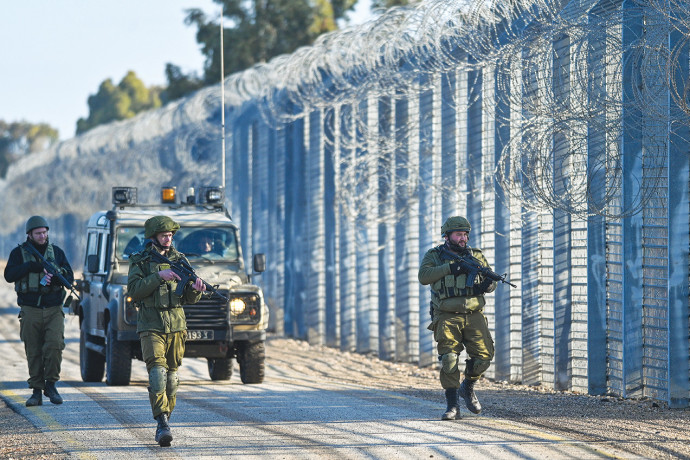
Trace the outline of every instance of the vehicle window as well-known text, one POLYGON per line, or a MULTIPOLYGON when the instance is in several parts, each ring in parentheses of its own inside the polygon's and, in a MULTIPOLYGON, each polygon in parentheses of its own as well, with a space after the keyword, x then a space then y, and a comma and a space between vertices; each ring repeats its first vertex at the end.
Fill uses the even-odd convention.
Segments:
MULTIPOLYGON (((233 261, 238 259, 238 251, 235 230, 230 227, 186 227, 179 230, 174 236, 173 243, 178 250, 186 255, 189 260, 199 259, 225 261, 233 261)), ((127 260, 132 253, 140 251, 145 247, 144 229, 140 227, 118 227, 116 234, 116 257, 121 260, 127 260)))
POLYGON ((136 252, 143 250, 145 246, 145 239, 144 235, 145 233, 143 227, 118 227, 116 237, 116 257, 121 260, 128 260, 130 255, 136 252))
POLYGON ((97 254, 98 249, 97 242, 98 242, 97 237, 97 233, 93 232, 89 232, 87 242, 86 252, 86 256, 84 264, 86 267, 87 263, 87 259, 89 255, 93 255, 97 254))
POLYGON ((106 252, 104 246, 104 234, 99 232, 98 239, 98 250, 99 268, 99 272, 105 272, 105 267, 106 263, 105 258, 105 254, 106 252))

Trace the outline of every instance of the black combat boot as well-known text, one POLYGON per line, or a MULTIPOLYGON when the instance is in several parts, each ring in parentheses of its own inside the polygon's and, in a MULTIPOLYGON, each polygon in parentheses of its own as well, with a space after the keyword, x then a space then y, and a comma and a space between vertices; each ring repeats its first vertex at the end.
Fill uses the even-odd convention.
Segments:
POLYGON ((26 401, 25 405, 28 407, 34 406, 38 406, 42 405, 42 394, 40 389, 33 389, 33 393, 31 397, 26 401))
POLYGON ((48 397, 51 403, 56 404, 63 404, 63 399, 58 392, 55 385, 55 382, 50 382, 46 381, 45 386, 44 395, 48 397))
POLYGON ((454 388, 450 388, 445 390, 445 394, 447 402, 447 408, 446 412, 442 415, 442 420, 453 420, 460 419, 461 417, 458 404, 458 389, 454 388))
POLYGON ((470 380, 466 378, 463 381, 458 391, 459 395, 463 398, 468 409, 475 414, 479 414, 482 410, 481 405, 474 391, 475 380, 470 380))
POLYGON ((167 447, 171 445, 173 438, 168 422, 168 413, 163 413, 154 418, 158 421, 155 437, 155 441, 158 442, 161 447, 167 447))

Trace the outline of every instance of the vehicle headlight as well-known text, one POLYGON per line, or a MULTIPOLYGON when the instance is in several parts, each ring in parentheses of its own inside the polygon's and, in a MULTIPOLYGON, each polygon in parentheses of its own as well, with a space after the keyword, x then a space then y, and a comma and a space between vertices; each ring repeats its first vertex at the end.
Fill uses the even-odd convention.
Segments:
POLYGON ((137 317, 137 309, 135 305, 131 296, 125 295, 125 317, 124 319, 127 324, 135 324, 137 317))
POLYGON ((243 313, 246 307, 246 305, 244 301, 240 298, 235 298, 231 300, 229 305, 231 313, 235 315, 239 315, 243 313))

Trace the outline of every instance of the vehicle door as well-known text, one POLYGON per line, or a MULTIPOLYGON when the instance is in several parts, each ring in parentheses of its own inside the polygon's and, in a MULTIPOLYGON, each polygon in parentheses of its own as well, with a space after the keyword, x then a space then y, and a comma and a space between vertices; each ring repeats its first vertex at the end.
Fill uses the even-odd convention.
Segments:
POLYGON ((108 228, 90 228, 88 232, 84 276, 85 281, 88 283, 88 288, 89 306, 84 313, 84 320, 87 326, 87 333, 94 335, 104 337, 104 312, 107 305, 107 300, 104 295, 103 290, 103 286, 106 279, 107 258, 108 228))

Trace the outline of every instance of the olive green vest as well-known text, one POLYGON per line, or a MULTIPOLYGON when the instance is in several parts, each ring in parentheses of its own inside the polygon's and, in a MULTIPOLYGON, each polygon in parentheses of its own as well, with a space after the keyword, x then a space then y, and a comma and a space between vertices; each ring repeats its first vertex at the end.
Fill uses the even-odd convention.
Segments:
MULTIPOLYGON (((19 293, 39 293, 40 295, 63 290, 61 283, 52 283, 47 286, 40 284, 41 279, 46 275, 43 271, 38 273, 34 272, 30 272, 15 283, 15 291, 19 293)), ((27 242, 20 245, 22 255, 24 263, 29 262, 36 262, 37 258, 25 248, 25 244, 31 244, 27 242)), ((48 244, 44 256, 44 258, 57 267, 55 260, 54 250, 52 244, 48 244)))
MULTIPOLYGON (((180 308, 183 303, 183 299, 175 293, 177 286, 177 282, 174 280, 163 282, 152 294, 137 302, 137 306, 144 307, 161 309, 180 308)), ((148 275, 163 270, 169 269, 170 265, 166 263, 160 263, 153 261, 147 253, 147 250, 132 254, 129 259, 131 264, 137 265, 145 275, 148 275)), ((168 258, 174 263, 180 258, 181 254, 175 251, 168 254, 168 258)))
MULTIPOLYGON (((432 295, 438 300, 442 300, 453 297, 462 297, 477 296, 482 294, 476 292, 476 288, 481 279, 478 277, 475 278, 475 284, 471 287, 466 287, 467 278, 467 274, 461 274, 457 276, 449 274, 435 282, 431 286, 432 295)), ((451 260, 446 256, 444 256, 438 246, 437 251, 438 257, 442 260, 451 260)), ((470 248, 473 256, 481 255, 481 250, 470 248)))

